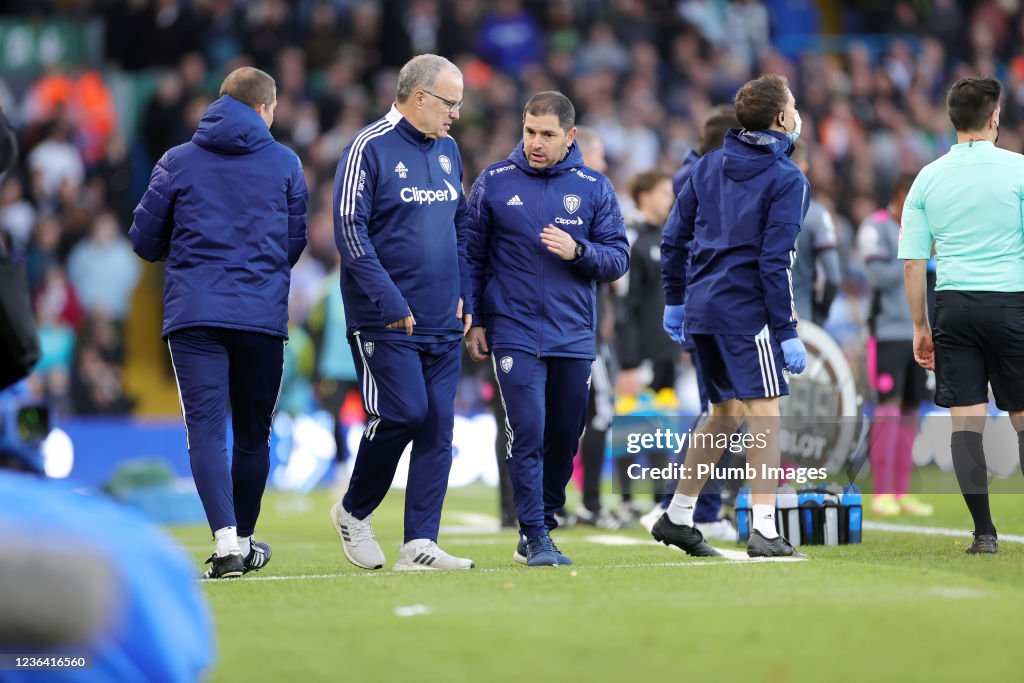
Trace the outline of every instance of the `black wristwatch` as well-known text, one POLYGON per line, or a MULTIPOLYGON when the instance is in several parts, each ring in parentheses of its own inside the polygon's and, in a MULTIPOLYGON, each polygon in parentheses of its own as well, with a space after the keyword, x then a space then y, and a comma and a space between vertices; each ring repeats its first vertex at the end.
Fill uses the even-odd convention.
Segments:
POLYGON ((585 245, 582 243, 576 241, 576 245, 574 253, 574 260, 578 260, 578 259, 582 258, 585 252, 585 245))

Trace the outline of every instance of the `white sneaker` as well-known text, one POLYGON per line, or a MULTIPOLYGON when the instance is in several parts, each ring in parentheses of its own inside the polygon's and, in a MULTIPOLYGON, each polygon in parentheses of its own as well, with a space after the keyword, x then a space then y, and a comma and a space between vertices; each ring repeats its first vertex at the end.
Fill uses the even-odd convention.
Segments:
POLYGON ((429 539, 415 539, 400 546, 399 557, 392 568, 396 571, 437 570, 449 570, 470 569, 475 567, 475 563, 468 559, 455 557, 440 549, 436 543, 429 539))
POLYGON ((361 568, 373 570, 382 568, 385 561, 385 556, 372 531, 372 513, 361 521, 343 509, 339 500, 331 509, 331 521, 341 540, 345 556, 351 563, 361 568))
POLYGON ((654 525, 657 521, 667 510, 659 504, 654 506, 651 510, 644 514, 639 520, 642 527, 651 533, 654 525))
POLYGON ((705 539, 710 540, 718 540, 728 542, 736 542, 738 539, 738 533, 731 523, 725 519, 721 519, 714 522, 706 523, 695 523, 695 527, 701 532, 705 539))

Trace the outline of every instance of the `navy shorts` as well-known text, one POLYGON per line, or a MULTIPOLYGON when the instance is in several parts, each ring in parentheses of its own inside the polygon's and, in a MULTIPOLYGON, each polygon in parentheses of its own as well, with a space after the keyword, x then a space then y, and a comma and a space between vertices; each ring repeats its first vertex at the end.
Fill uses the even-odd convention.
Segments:
POLYGON ((789 394, 789 388, 783 373, 784 359, 780 344, 774 334, 766 326, 756 335, 693 334, 692 339, 708 398, 712 404, 719 404, 731 399, 745 400, 785 396, 789 394))

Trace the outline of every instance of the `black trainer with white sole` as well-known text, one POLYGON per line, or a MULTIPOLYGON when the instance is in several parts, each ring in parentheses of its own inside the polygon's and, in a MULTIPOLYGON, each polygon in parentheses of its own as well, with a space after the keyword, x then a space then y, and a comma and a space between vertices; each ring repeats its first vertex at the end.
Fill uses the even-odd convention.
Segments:
POLYGON ((786 557, 805 558, 807 556, 795 550, 785 537, 780 535, 770 539, 766 538, 762 533, 755 529, 751 533, 748 543, 747 550, 748 557, 786 557))
POLYGON ((706 543, 701 532, 693 526, 678 525, 671 522, 666 512, 657 520, 652 529, 651 534, 656 540, 667 545, 674 545, 690 555, 700 557, 722 557, 719 552, 706 543))
POLYGON ((205 563, 211 565, 200 577, 204 579, 236 578, 242 576, 245 572, 245 564, 241 554, 231 554, 224 556, 218 556, 214 553, 205 563))
POLYGON ((267 565, 271 559, 272 553, 271 547, 268 543, 251 540, 251 549, 248 555, 244 559, 244 572, 258 571, 267 565))

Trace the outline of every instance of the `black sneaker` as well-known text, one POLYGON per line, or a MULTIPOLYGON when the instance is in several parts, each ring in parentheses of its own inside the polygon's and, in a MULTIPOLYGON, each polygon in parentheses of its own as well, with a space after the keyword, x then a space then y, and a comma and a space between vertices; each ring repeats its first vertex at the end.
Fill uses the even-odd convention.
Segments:
POLYGON ((996 535, 982 534, 975 533, 972 544, 964 551, 969 554, 998 554, 998 541, 996 535))
POLYGON ((245 564, 241 554, 231 554, 221 557, 214 554, 205 562, 212 566, 201 575, 201 578, 206 579, 234 578, 242 576, 245 571, 245 564))
POLYGON ((244 559, 244 572, 258 571, 268 564, 271 558, 272 552, 270 545, 264 542, 259 542, 251 539, 251 549, 248 555, 244 559))
POLYGON ((704 557, 722 557, 720 553, 705 542, 702 533, 693 526, 678 525, 671 522, 666 512, 655 523, 651 532, 653 537, 666 545, 675 545, 691 556, 704 557))
POLYGON ((785 537, 780 535, 771 539, 767 539, 762 533, 755 529, 751 533, 747 547, 747 553, 749 557, 786 557, 805 558, 807 556, 795 550, 785 537))

